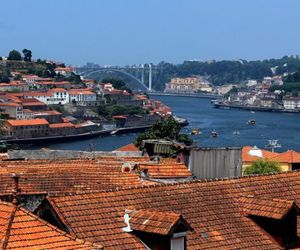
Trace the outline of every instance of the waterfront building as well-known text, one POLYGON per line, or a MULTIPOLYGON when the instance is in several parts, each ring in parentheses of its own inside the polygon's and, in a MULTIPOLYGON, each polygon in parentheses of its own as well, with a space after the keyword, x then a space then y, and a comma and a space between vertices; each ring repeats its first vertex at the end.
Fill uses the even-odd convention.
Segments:
POLYGON ((22 119, 23 112, 23 108, 21 104, 17 103, 10 102, 8 103, 0 103, 0 110, 6 114, 8 114, 10 118, 21 119, 22 119))
POLYGON ((182 78, 176 77, 178 78, 172 78, 170 83, 166 84, 165 92, 179 92, 192 93, 201 91, 206 92, 212 92, 212 88, 207 80, 206 80, 202 77, 190 77, 182 78))
POLYGON ((43 119, 32 119, 30 120, 6 120, 4 123, 2 130, 5 134, 7 136, 15 138, 25 138, 42 137, 48 134, 47 131, 48 133, 49 124, 47 120, 43 119))
POLYGON ((284 97, 283 100, 283 105, 285 109, 289 109, 292 110, 296 109, 300 109, 300 97, 284 97))
POLYGON ((62 118, 62 113, 59 112, 55 110, 51 110, 47 111, 38 111, 32 112, 32 114, 33 118, 37 119, 38 118, 42 118, 46 119, 49 123, 61 123, 63 121, 62 118))

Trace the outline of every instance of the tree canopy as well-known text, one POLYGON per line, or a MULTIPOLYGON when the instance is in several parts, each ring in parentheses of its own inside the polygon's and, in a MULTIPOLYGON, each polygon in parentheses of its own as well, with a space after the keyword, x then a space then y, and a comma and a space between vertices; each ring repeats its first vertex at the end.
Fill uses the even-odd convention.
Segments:
POLYGON ((143 133, 138 136, 134 142, 136 146, 140 146, 143 140, 150 139, 159 139, 174 140, 180 142, 182 142, 188 145, 192 143, 192 141, 187 134, 180 134, 181 126, 174 118, 168 118, 170 119, 159 121, 157 121, 151 128, 147 130, 143 133))
POLYGON ((31 50, 25 49, 24 48, 22 52, 24 56, 24 61, 26 61, 31 62, 32 54, 31 50))
POLYGON ((21 61, 22 59, 21 53, 20 52, 16 50, 13 50, 9 52, 8 59, 9 60, 21 61))
POLYGON ((280 172, 279 162, 270 161, 262 159, 259 159, 254 162, 253 162, 251 166, 246 168, 244 171, 244 175, 259 174, 275 173, 280 172))

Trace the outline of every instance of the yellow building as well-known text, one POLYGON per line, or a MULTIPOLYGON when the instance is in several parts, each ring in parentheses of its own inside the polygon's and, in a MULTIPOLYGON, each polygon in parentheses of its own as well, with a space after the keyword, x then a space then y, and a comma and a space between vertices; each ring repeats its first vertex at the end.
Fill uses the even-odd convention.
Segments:
POLYGON ((245 146, 242 150, 242 162, 243 162, 242 166, 243 172, 248 167, 252 165, 252 163, 259 159, 265 159, 270 161, 274 161, 279 163, 280 169, 282 171, 288 171, 300 169, 300 153, 297 152, 292 150, 289 150, 285 152, 281 153, 272 152, 267 150, 257 148, 256 146, 253 147, 249 146, 245 146))

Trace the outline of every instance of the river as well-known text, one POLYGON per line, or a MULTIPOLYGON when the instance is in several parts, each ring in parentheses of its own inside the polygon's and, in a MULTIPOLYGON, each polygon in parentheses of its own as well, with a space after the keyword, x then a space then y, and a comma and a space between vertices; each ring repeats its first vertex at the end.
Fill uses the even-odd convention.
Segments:
MULTIPOLYGON (((255 145, 262 148, 268 144, 268 140, 275 139, 283 146, 275 151, 281 151, 293 149, 300 152, 300 115, 298 114, 259 112, 252 113, 248 111, 238 110, 223 110, 214 108, 209 99, 205 99, 186 97, 162 96, 155 96, 154 99, 160 100, 172 108, 175 115, 188 119, 189 125, 182 130, 189 133, 192 128, 199 128, 202 133, 196 136, 192 136, 199 146, 210 147, 227 147, 234 146, 255 145), (218 133, 218 137, 212 138, 210 133, 214 128, 218 133), (248 125, 247 121, 251 119, 255 119, 256 125, 248 125)), ((124 145, 132 142, 137 135, 132 133, 130 134, 110 136, 72 142, 49 144, 45 144, 36 148, 46 147, 52 149, 81 150, 113 150, 124 145)))

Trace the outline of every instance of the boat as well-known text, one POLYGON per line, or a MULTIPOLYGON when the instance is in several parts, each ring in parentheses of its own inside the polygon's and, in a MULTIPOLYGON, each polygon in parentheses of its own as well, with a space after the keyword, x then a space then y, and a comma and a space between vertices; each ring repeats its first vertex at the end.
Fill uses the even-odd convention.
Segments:
POLYGON ((213 130, 211 132, 211 136, 215 138, 215 137, 219 136, 218 135, 217 131, 213 130))
POLYGON ((255 125, 256 123, 257 122, 253 119, 249 119, 251 120, 248 120, 247 124, 248 122, 248 125, 255 125))
POLYGON ((180 117, 174 115, 173 117, 175 120, 176 121, 183 127, 188 125, 189 124, 187 119, 180 117))
POLYGON ((119 130, 114 130, 109 133, 112 135, 113 135, 117 133, 118 131, 119 130))
POLYGON ((191 132, 191 135, 199 135, 201 133, 199 129, 197 128, 193 128, 191 132))

